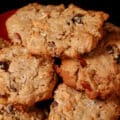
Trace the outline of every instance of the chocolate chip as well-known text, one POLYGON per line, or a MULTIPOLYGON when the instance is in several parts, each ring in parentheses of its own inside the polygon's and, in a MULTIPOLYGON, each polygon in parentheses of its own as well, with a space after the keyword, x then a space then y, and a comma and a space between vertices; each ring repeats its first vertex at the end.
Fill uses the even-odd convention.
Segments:
POLYGON ((113 54, 114 52, 114 50, 112 46, 110 45, 109 44, 106 48, 106 50, 109 54, 113 54))
POLYGON ((114 59, 118 65, 119 63, 120 65, 120 54, 115 58, 114 59))
POLYGON ((82 19, 83 15, 79 14, 75 15, 72 19, 73 24, 74 23, 83 24, 82 19))
POLYGON ((55 101, 51 103, 53 104, 51 105, 52 107, 53 108, 57 106, 59 104, 55 101))
POLYGON ((7 71, 9 67, 10 62, 8 61, 0 61, 0 69, 7 71))

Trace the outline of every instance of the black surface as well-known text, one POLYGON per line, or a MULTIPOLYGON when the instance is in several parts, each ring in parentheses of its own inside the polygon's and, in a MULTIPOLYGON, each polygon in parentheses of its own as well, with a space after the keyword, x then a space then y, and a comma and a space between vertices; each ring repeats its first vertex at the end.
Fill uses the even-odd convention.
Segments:
POLYGON ((73 3, 85 9, 97 10, 101 10, 106 12, 110 14, 110 16, 109 21, 115 24, 120 26, 120 17, 119 13, 120 9, 119 4, 119 0, 1 0, 0 3, 0 13, 3 13, 4 12, 12 9, 21 7, 29 3, 36 2, 38 2, 42 4, 59 4, 63 3, 67 6, 68 4, 73 3))

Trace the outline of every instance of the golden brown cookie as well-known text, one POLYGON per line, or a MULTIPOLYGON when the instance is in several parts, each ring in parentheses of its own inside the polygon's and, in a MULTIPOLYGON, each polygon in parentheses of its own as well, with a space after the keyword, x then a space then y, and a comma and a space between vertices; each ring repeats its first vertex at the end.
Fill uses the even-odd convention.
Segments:
POLYGON ((6 25, 8 32, 8 34, 10 38, 14 44, 18 43, 28 48, 31 53, 39 55, 44 54, 48 56, 55 56, 53 57, 59 56, 76 57, 80 55, 81 54, 89 52, 96 47, 97 43, 101 40, 103 32, 102 26, 107 19, 109 15, 105 13, 100 11, 87 11, 73 5, 70 5, 66 8, 62 5, 55 6, 51 5, 46 6, 35 3, 33 3, 21 8, 13 15, 7 20, 6 25))
POLYGON ((79 92, 75 90, 74 89, 69 87, 64 84, 60 84, 62 85, 59 85, 57 90, 55 92, 54 98, 54 102, 52 103, 50 111, 49 118, 48 120, 118 120, 118 116, 120 115, 120 101, 116 98, 110 98, 104 101, 96 99, 94 100, 89 99, 84 93, 85 92, 79 92))
POLYGON ((120 52, 120 28, 113 26, 115 25, 106 24, 104 28, 105 30, 105 35, 103 39, 99 44, 96 49, 89 53, 82 56, 78 59, 64 59, 62 62, 62 64, 58 70, 57 70, 60 76, 64 77, 63 78, 64 83, 78 90, 85 90, 86 94, 91 98, 97 98, 95 97, 105 98, 110 95, 113 94, 117 94, 120 96, 120 52))
POLYGON ((45 100, 50 98, 52 94, 52 91, 56 83, 56 74, 54 70, 54 67, 53 60, 49 58, 40 57, 36 56, 33 56, 29 54, 27 49, 23 47, 17 46, 9 46, 11 47, 4 48, 0 50, 0 103, 23 104, 22 105, 30 106, 34 104, 39 101, 45 100))

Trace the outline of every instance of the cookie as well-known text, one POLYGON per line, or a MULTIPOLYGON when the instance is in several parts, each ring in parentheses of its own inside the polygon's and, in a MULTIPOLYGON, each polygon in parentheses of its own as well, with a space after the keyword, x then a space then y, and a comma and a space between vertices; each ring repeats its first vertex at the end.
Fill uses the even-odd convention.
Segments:
POLYGON ((105 30, 105 34, 103 39, 99 44, 96 49, 91 52, 87 54, 85 54, 78 59, 65 59, 62 61, 62 65, 57 70, 60 76, 64 77, 63 78, 64 83, 78 90, 84 90, 89 97, 90 98, 94 98, 99 97, 103 99, 104 99, 111 95, 112 94, 117 94, 120 96, 120 52, 120 28, 113 26, 115 25, 110 25, 106 24, 104 28, 105 30))
POLYGON ((0 104, 0 120, 45 120, 45 115, 43 111, 39 109, 33 107, 31 108, 26 108, 25 110, 21 111, 17 109, 13 105, 9 104, 10 105, 4 105, 0 104))
POLYGON ((28 106, 30 106, 34 104, 39 101, 45 100, 50 98, 52 94, 52 91, 56 83, 56 74, 54 70, 54 66, 53 62, 54 62, 52 59, 48 58, 41 57, 35 56, 30 55, 27 49, 23 47, 19 46, 9 46, 11 47, 4 48, 0 50, 0 103, 4 103, 3 104, 7 103, 16 104, 20 104, 28 106))
POLYGON ((118 120, 118 116, 120 115, 120 101, 116 98, 110 98, 104 101, 96 99, 94 100, 89 99, 84 93, 85 92, 79 92, 75 90, 74 89, 69 87, 64 84, 61 84, 55 92, 54 98, 54 102, 52 103, 50 111, 49 118, 48 120, 118 120))
POLYGON ((8 34, 10 38, 14 44, 21 44, 27 48, 28 48, 31 53, 39 55, 43 54, 48 56, 57 57, 77 57, 81 54, 89 52, 96 47, 97 44, 101 39, 103 35, 103 31, 102 27, 104 23, 107 19, 109 15, 105 13, 100 11, 87 11, 73 5, 69 5, 66 9, 63 5, 53 6, 50 5, 46 6, 34 3, 26 6, 17 10, 17 12, 9 18, 8 19, 6 23, 8 34))

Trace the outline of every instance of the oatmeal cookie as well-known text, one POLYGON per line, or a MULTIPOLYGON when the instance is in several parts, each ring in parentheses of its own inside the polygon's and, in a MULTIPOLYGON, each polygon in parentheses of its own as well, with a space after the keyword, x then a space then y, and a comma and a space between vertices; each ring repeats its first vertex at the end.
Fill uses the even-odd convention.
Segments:
POLYGON ((55 6, 51 5, 46 6, 35 3, 26 6, 17 10, 17 12, 9 18, 8 19, 6 23, 8 34, 10 38, 14 44, 21 44, 29 49, 29 50, 32 54, 36 54, 39 55, 43 54, 55 57, 57 56, 72 57, 77 57, 81 54, 89 52, 96 47, 97 43, 101 40, 103 32, 102 26, 107 19, 109 15, 105 13, 100 11, 92 11, 88 10, 88 11, 82 9, 74 5, 70 5, 66 8, 62 5, 55 6))
POLYGON ((50 111, 49 118, 48 120, 118 120, 118 116, 120 115, 120 104, 118 99, 113 97, 108 99, 104 101, 96 99, 97 100, 92 100, 87 97, 83 92, 79 92, 75 90, 74 89, 69 87, 64 84, 61 84, 55 92, 54 98, 54 102, 52 103, 50 111))
POLYGON ((104 28, 105 30, 105 34, 103 39, 99 44, 96 49, 89 53, 82 56, 78 59, 66 59, 62 60, 62 65, 57 70, 59 74, 59 75, 63 77, 64 83, 78 90, 85 90, 86 94, 91 98, 94 98, 99 97, 103 99, 107 97, 112 94, 117 94, 120 96, 120 52, 120 28, 117 27, 113 25, 107 24, 106 24, 104 28))
POLYGON ((50 98, 52 94, 52 91, 56 83, 56 74, 54 70, 54 67, 53 60, 49 58, 46 58, 38 56, 34 56, 30 55, 27 49, 23 47, 19 46, 9 46, 11 47, 4 48, 0 50, 0 103, 4 103, 3 104, 7 103, 16 104, 20 104, 28 106, 30 106, 39 101, 45 100, 50 98))

